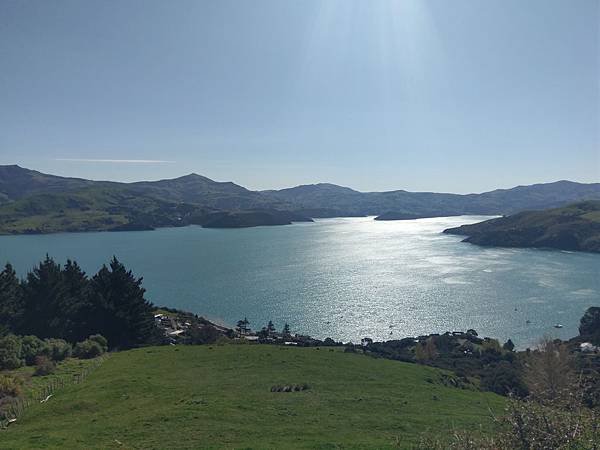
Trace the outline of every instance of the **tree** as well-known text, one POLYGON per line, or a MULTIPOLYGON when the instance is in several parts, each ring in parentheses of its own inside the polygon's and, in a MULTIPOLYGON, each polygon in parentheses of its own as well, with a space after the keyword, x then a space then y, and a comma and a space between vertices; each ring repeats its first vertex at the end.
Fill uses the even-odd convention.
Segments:
POLYGON ((523 380, 520 372, 509 362, 503 360, 495 364, 491 364, 485 367, 481 374, 481 385, 484 389, 503 395, 513 394, 519 397, 525 397, 528 393, 527 387, 523 380))
POLYGON ((600 307, 591 307, 586 310, 584 315, 580 321, 579 332, 581 336, 592 339, 596 344, 600 344, 600 307))
POLYGON ((5 268, 0 273, 0 336, 9 332, 14 332, 21 320, 24 312, 23 295, 22 288, 20 283, 13 268, 10 264, 6 264, 5 268))
POLYGON ((544 338, 540 342, 536 351, 531 352, 526 362, 525 379, 532 397, 542 400, 548 400, 553 401, 559 398, 569 387, 573 382, 574 378, 569 353, 565 345, 554 341, 549 338, 544 338))
POLYGON ((290 327, 288 323, 285 323, 283 328, 282 330, 282 334, 284 337, 288 337, 291 335, 290 331, 290 327))
POLYGON ((89 334, 88 323, 88 313, 90 308, 89 301, 89 280, 85 273, 76 262, 68 260, 63 269, 63 281, 65 290, 65 294, 60 303, 60 307, 64 312, 62 319, 58 321, 57 337, 63 338, 71 342, 76 342, 82 340, 89 334))
POLYGON ((29 273, 23 286, 24 298, 24 311, 19 331, 23 334, 31 334, 43 338, 62 336, 64 317, 63 303, 66 293, 61 266, 48 256, 29 273))
POLYGON ((21 339, 14 335, 8 335, 0 339, 0 370, 10 370, 18 368, 22 366, 24 362, 22 358, 22 346, 21 339))
POLYGON ((153 306, 144 298, 145 290, 142 286, 142 278, 135 278, 131 271, 127 270, 114 256, 107 268, 105 264, 92 279, 90 285, 90 309, 92 319, 88 330, 103 335, 108 341, 110 348, 130 348, 150 343, 156 340, 158 336, 158 330, 154 323, 153 306))
POLYGON ((269 336, 273 335, 274 334, 276 330, 274 325, 272 321, 270 319, 269 321, 266 328, 267 328, 267 332, 269 336))
POLYGON ((249 322, 247 318, 245 317, 244 319, 237 322, 236 329, 239 333, 239 334, 243 335, 247 334, 250 330, 249 326, 249 322))
POLYGON ((515 346, 511 339, 508 339, 503 345, 503 349, 507 351, 511 352, 514 350, 515 346))

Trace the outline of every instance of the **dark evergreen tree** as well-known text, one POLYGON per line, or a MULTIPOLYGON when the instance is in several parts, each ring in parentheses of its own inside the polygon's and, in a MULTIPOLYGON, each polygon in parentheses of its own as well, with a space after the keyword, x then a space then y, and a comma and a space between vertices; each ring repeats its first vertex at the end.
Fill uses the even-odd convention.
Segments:
POLYGON ((0 273, 0 336, 16 331, 24 313, 24 308, 22 288, 20 283, 12 266, 8 263, 0 273))
POLYGON ((244 319, 237 322, 236 329, 239 333, 243 335, 247 334, 250 330, 249 323, 248 319, 245 317, 244 319))
POLYGON ((270 319, 269 321, 266 328, 267 328, 267 332, 269 336, 273 334, 276 330, 274 325, 272 321, 270 319))
POLYGON ((142 278, 135 278, 131 271, 127 270, 114 256, 108 267, 103 266, 97 274, 92 278, 90 287, 91 317, 92 321, 88 329, 95 333, 99 333, 106 337, 110 348, 129 348, 151 343, 156 339, 158 330, 154 323, 153 310, 152 305, 144 298, 145 290, 142 286, 142 278))
POLYGON ((68 260, 63 269, 63 281, 65 288, 65 295, 61 302, 60 306, 63 312, 62 320, 60 322, 60 333, 56 335, 71 342, 78 342, 83 340, 91 334, 89 328, 89 317, 92 312, 89 300, 89 280, 84 272, 75 261, 68 260))
POLYGON ((515 346, 511 339, 508 339, 503 345, 503 349, 511 352, 514 350, 515 346))
POLYGON ((282 331, 282 335, 287 337, 291 335, 290 330, 289 324, 287 323, 285 323, 283 328, 282 331))
POLYGON ((591 307, 586 310, 584 315, 580 321, 579 331, 581 336, 592 340, 596 344, 600 344, 600 307, 591 307))
POLYGON ((62 336, 64 317, 63 303, 66 296, 66 291, 61 266, 47 255, 46 259, 31 271, 23 284, 24 302, 24 312, 19 329, 20 334, 29 334, 44 338, 62 336))

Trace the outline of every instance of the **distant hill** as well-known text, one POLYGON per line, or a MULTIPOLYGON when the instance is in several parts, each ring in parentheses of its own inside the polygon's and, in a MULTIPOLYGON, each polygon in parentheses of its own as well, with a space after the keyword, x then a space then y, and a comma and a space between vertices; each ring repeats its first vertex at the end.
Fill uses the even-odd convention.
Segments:
POLYGON ((361 216, 375 215, 380 220, 387 220, 468 214, 508 214, 527 209, 539 209, 563 205, 577 201, 600 199, 600 184, 583 184, 563 181, 469 195, 423 192, 392 191, 386 192, 361 192, 345 187, 324 183, 270 191, 252 191, 231 182, 218 182, 197 174, 166 180, 123 183, 54 176, 13 165, 0 167, 0 234, 47 233, 62 231, 141 230, 167 226, 180 226, 192 224, 217 227, 238 227, 283 224, 320 217, 361 216))
POLYGON ((508 216, 473 224, 445 230, 445 233, 469 236, 465 242, 489 246, 553 248, 567 250, 600 252, 600 201, 587 201, 569 205, 569 206, 538 211, 527 211, 508 216))
POLYGON ((480 215, 509 214, 528 209, 541 209, 559 206, 582 200, 600 199, 600 183, 586 184, 564 181, 496 190, 480 194, 458 194, 423 192, 410 192, 402 190, 382 192, 361 192, 345 187, 328 184, 307 185, 276 191, 263 191, 268 195, 279 200, 293 204, 302 210, 314 212, 312 217, 348 216, 365 216, 372 215, 379 216, 377 220, 401 220, 405 218, 415 218, 469 214, 480 215))
POLYGON ((44 193, 61 193, 81 189, 92 186, 108 186, 119 183, 93 181, 75 178, 69 178, 45 174, 37 171, 31 170, 15 165, 0 166, 0 203, 16 200, 26 197, 33 194, 44 193))

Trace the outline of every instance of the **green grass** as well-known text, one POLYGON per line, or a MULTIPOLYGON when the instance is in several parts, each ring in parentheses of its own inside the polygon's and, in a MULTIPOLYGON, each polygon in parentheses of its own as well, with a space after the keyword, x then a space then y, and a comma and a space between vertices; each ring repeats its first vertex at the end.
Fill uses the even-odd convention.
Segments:
POLYGON ((67 384, 72 383, 75 378, 81 375, 83 371, 97 364, 97 360, 93 359, 89 359, 85 360, 73 358, 69 358, 58 364, 54 373, 46 376, 34 376, 35 367, 31 366, 26 366, 15 370, 1 372, 7 374, 19 376, 24 381, 23 388, 23 393, 26 398, 38 399, 48 386, 59 380, 63 381, 67 384))
POLYGON ((62 389, 47 403, 34 405, 14 424, 0 434, 0 448, 257 448, 407 448, 423 433, 441 434, 451 429, 477 428, 492 429, 489 410, 500 412, 506 400, 493 394, 447 387, 438 382, 441 372, 427 367, 342 352, 338 349, 293 348, 257 345, 153 347, 114 354, 90 375, 84 383, 62 389), (272 385, 309 383, 310 389, 301 392, 283 393, 269 392, 272 385))

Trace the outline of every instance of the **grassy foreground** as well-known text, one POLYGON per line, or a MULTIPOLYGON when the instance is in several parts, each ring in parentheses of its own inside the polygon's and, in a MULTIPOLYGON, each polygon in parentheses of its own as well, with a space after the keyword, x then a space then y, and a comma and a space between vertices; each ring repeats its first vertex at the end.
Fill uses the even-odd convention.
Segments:
POLYGON ((84 383, 59 390, 49 402, 32 406, 18 421, 0 434, 0 448, 262 448, 407 448, 425 431, 438 435, 450 429, 490 428, 489 408, 499 413, 505 403, 503 398, 493 394, 447 387, 440 383, 440 371, 427 367, 345 353, 337 349, 295 348, 258 345, 225 345, 221 346, 187 346, 146 348, 114 354, 88 377, 84 383), (308 383, 311 388, 300 392, 270 392, 271 386, 308 383))

